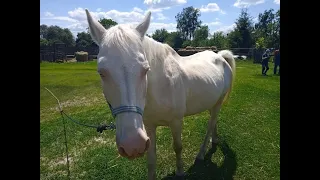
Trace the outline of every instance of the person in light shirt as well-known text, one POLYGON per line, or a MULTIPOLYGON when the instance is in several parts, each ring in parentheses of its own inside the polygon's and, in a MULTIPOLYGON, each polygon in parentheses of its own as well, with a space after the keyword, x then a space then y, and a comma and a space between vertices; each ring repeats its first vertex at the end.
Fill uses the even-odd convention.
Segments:
POLYGON ((265 49, 267 50, 263 53, 262 58, 261 65, 262 63, 262 75, 263 75, 265 76, 267 72, 269 69, 269 68, 268 64, 271 56, 270 54, 270 50, 269 49, 265 49))

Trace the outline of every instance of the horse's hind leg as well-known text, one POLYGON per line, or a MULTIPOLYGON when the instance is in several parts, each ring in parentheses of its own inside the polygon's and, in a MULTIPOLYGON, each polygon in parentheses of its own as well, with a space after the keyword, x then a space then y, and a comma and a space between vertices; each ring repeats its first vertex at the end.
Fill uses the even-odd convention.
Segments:
MULTIPOLYGON (((218 144, 219 140, 217 134, 217 122, 218 114, 219 110, 217 113, 216 111, 215 118, 212 119, 213 123, 212 124, 212 137, 211 148, 217 147, 215 146, 218 144)), ((213 114, 210 116, 214 116, 213 114)), ((220 110, 220 108, 218 109, 220 110)))
POLYGON ((212 135, 212 144, 217 143, 217 141, 216 126, 218 114, 221 108, 222 100, 224 99, 222 99, 217 102, 217 103, 210 111, 211 116, 208 123, 208 126, 205 138, 203 144, 202 144, 199 152, 196 158, 196 161, 203 160, 204 160, 204 156, 206 151, 209 140, 209 136, 212 135))
POLYGON ((223 101, 221 99, 211 111, 211 117, 212 121, 211 125, 213 126, 211 126, 212 132, 212 147, 213 147, 217 144, 218 144, 219 139, 218 141, 217 130, 217 123, 218 115, 220 111, 222 104, 223 101))
POLYGON ((183 162, 181 157, 182 149, 182 143, 181 139, 182 129, 182 119, 181 119, 173 121, 170 125, 170 128, 172 133, 173 141, 173 146, 176 156, 176 175, 179 176, 183 176, 184 174, 183 166, 183 162))

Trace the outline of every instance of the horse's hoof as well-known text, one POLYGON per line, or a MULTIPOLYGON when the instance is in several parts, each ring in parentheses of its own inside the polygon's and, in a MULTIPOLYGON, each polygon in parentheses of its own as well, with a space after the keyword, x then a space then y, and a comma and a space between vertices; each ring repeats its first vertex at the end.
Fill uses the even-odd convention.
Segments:
POLYGON ((195 165, 202 164, 203 164, 204 160, 205 159, 196 158, 194 162, 195 165))

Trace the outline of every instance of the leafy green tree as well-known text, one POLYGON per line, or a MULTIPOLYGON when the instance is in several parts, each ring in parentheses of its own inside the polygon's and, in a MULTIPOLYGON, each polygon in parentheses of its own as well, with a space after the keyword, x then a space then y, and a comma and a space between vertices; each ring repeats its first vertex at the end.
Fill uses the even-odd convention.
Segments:
POLYGON ((89 33, 87 32, 81 32, 77 34, 76 42, 76 46, 82 48, 93 46, 95 45, 95 44, 92 39, 89 33))
POLYGON ((207 40, 209 33, 209 29, 207 25, 203 25, 205 26, 201 26, 195 30, 193 42, 193 46, 202 46, 202 47, 207 45, 207 40))
POLYGON ((118 24, 118 23, 112 20, 113 19, 101 18, 98 22, 101 24, 107 29, 118 24))
POLYGON ((175 16, 177 23, 177 28, 181 34, 183 39, 185 40, 189 39, 190 40, 194 37, 194 33, 197 28, 200 27, 202 22, 199 18, 201 16, 200 11, 200 10, 193 7, 194 6, 188 6, 190 7, 183 8, 182 12, 180 12, 175 16))
POLYGON ((181 48, 183 43, 182 34, 181 36, 180 32, 173 32, 169 33, 169 34, 166 40, 165 39, 165 43, 166 43, 172 47, 173 48, 181 48))
POLYGON ((45 39, 49 42, 47 43, 51 45, 54 43, 64 43, 68 46, 74 46, 75 44, 75 40, 72 33, 71 32, 68 28, 62 28, 58 26, 52 26, 40 25, 40 34, 42 34, 44 39, 45 39))
POLYGON ((235 29, 230 33, 229 34, 229 42, 232 48, 250 48, 252 47, 254 42, 253 35, 252 33, 254 29, 253 25, 253 21, 252 18, 247 11, 247 9, 242 9, 238 19, 237 19, 235 23, 236 25, 235 29))
POLYGON ((158 29, 153 33, 152 38, 157 41, 160 42, 165 42, 165 40, 168 36, 169 34, 167 30, 163 28, 162 29, 158 29))

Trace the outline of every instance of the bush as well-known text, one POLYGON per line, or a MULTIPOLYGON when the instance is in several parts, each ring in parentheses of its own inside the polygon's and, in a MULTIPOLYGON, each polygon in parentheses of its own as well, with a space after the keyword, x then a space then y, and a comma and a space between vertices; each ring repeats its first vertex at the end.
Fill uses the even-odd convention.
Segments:
POLYGON ((88 61, 88 52, 80 51, 81 52, 76 52, 75 55, 77 61, 81 62, 88 61))

